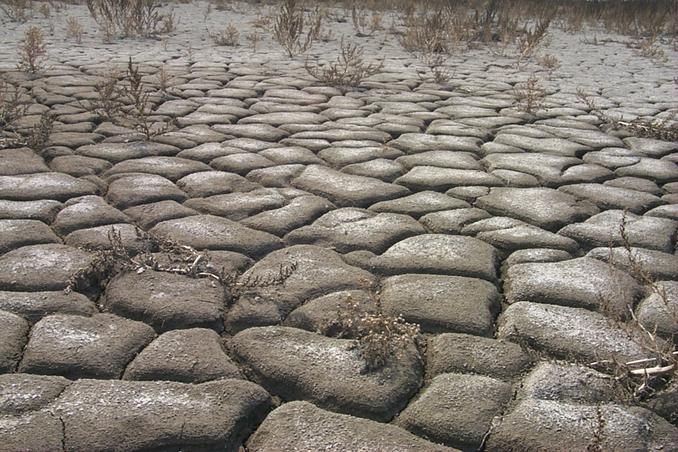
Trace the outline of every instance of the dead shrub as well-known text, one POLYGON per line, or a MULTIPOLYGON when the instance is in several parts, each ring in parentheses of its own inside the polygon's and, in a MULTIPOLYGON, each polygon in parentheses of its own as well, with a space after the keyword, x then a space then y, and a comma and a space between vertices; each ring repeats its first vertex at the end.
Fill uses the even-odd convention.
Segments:
POLYGON ((240 34, 237 28, 232 24, 230 23, 226 26, 225 30, 219 33, 212 33, 208 31, 209 36, 210 36, 217 46, 224 46, 235 47, 239 45, 239 40, 240 34))
POLYGON ((539 79, 533 74, 524 82, 517 83, 513 90, 514 97, 516 98, 517 104, 519 109, 529 114, 532 114, 541 107, 545 95, 545 91, 541 84, 539 79))
POLYGON ((26 12, 30 4, 30 0, 2 0, 0 3, 0 9, 10 21, 15 22, 22 22, 26 21, 27 17, 26 12))
POLYGON ((323 334, 332 333, 335 337, 355 339, 357 342, 356 346, 365 362, 367 371, 377 370, 389 364, 394 358, 398 358, 411 347, 417 345, 417 340, 420 330, 419 325, 405 322, 401 316, 391 316, 383 313, 377 294, 371 293, 375 306, 374 312, 367 312, 359 302, 350 297, 346 300, 345 309, 338 309, 336 319, 326 323, 323 327, 323 334))
POLYGON ((303 53, 310 49, 313 43, 320 35, 322 23, 322 15, 318 6, 311 13, 305 13, 302 2, 296 0, 284 0, 279 14, 275 17, 273 28, 273 37, 285 50, 290 58, 298 54, 303 53))
POLYGON ((351 11, 351 17, 354 30, 357 37, 367 37, 372 35, 378 30, 382 29, 381 23, 383 15, 382 12, 364 7, 363 4, 356 1, 351 1, 350 5, 351 11))
POLYGON ((118 34, 124 37, 133 37, 137 36, 146 37, 172 31, 176 28, 174 12, 162 12, 162 3, 157 0, 87 0, 87 6, 91 15, 102 31, 106 40, 110 40, 118 34))
POLYGON ((349 87, 357 87, 368 77, 378 73, 383 69, 383 61, 376 63, 366 63, 363 58, 364 50, 361 46, 347 42, 342 39, 340 46, 340 52, 335 61, 324 65, 310 66, 308 58, 305 63, 305 69, 309 74, 323 83, 330 86, 349 87))
POLYGON ((77 44, 81 44, 84 30, 82 25, 77 18, 73 17, 69 17, 67 20, 67 25, 66 38, 72 38, 77 44))
POLYGON ((19 70, 26 72, 33 75, 44 69, 44 62, 47 52, 42 30, 36 26, 31 26, 25 31, 23 40, 19 47, 19 62, 17 66, 19 70))

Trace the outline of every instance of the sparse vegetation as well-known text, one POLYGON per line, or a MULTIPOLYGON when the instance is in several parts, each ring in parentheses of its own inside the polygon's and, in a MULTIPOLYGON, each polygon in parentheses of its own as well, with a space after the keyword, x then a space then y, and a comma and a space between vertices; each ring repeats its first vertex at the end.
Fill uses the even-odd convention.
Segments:
POLYGON ((29 6, 29 0, 2 0, 0 3, 0 9, 9 20, 15 22, 23 22, 27 19, 26 12, 29 6))
POLYGON ((529 114, 532 114, 541 107, 545 95, 545 91, 541 84, 540 80, 533 74, 524 82, 520 82, 514 87, 513 92, 515 98, 519 109, 529 114))
POLYGON ((212 33, 208 31, 208 33, 212 39, 217 45, 221 46, 225 46, 234 47, 239 45, 239 40, 240 34, 237 28, 230 22, 223 31, 218 33, 212 33))
POLYGON ((383 67, 383 61, 376 63, 366 63, 363 57, 364 49, 360 46, 342 40, 340 46, 340 53, 337 57, 336 61, 320 66, 311 66, 307 58, 305 65, 305 69, 309 74, 323 83, 332 86, 355 87, 361 84, 364 79, 381 71, 383 67))
POLYGON ((547 72, 548 78, 551 79, 553 75, 554 71, 558 70, 561 66, 560 61, 555 55, 549 54, 545 54, 539 59, 539 63, 547 72))
POLYGON ((19 47, 19 58, 18 69, 28 73, 34 75, 44 68, 44 62, 47 52, 42 30, 36 26, 30 26, 24 34, 24 38, 19 47))
POLYGON ((273 28, 273 37, 285 50, 290 58, 298 54, 303 53, 310 49, 313 43, 320 35, 322 23, 322 16, 318 6, 310 13, 304 12, 302 1, 296 0, 284 0, 281 7, 280 12, 275 18, 273 28))
POLYGON ((419 325, 405 322, 401 316, 391 316, 383 313, 378 296, 372 293, 375 308, 375 312, 367 312, 358 301, 349 297, 346 301, 345 309, 338 310, 336 319, 327 323, 323 328, 325 334, 330 333, 337 337, 356 339, 358 350, 365 361, 367 371, 377 370, 385 366, 395 358, 399 357, 409 348, 416 345, 416 340, 420 331, 419 325))
POLYGON ((173 31, 176 26, 176 19, 173 12, 163 12, 161 2, 157 0, 87 0, 87 7, 92 17, 102 30, 105 40, 109 41, 117 35, 124 37, 131 37, 138 36, 145 37, 173 31))
POLYGON ((83 27, 77 18, 73 17, 69 17, 67 20, 67 26, 66 37, 74 40, 77 44, 81 44, 84 31, 83 27))
POLYGON ((629 121, 613 117, 602 110, 596 103, 592 96, 588 95, 583 90, 578 90, 577 95, 579 99, 585 102, 590 113, 598 117, 598 119, 608 127, 614 130, 624 130, 632 135, 640 137, 653 138, 668 141, 678 141, 678 112, 668 115, 661 119, 650 120, 639 118, 629 121))
POLYGON ((373 35, 378 30, 382 29, 381 23, 383 15, 381 12, 374 9, 369 9, 362 6, 362 2, 352 1, 350 5, 351 9, 351 16, 353 27, 357 37, 365 37, 373 35))

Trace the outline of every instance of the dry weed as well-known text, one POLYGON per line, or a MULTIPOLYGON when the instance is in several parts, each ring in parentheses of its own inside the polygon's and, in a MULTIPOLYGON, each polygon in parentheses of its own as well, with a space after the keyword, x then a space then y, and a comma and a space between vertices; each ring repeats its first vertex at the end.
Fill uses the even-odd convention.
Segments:
POLYGON ((36 26, 31 26, 25 31, 23 40, 19 47, 19 58, 18 69, 33 75, 44 69, 44 62, 47 52, 42 30, 36 26))
POLYGON ((158 0, 87 0, 87 7, 92 17, 103 32, 105 40, 109 41, 118 34, 127 37, 140 36, 145 37, 173 31, 176 26, 176 19, 173 11, 165 12, 161 11, 162 3, 158 0))
POLYGON ((235 47, 239 45, 239 40, 240 34, 237 28, 231 23, 226 26, 225 30, 219 33, 212 33, 208 31, 209 35, 217 46, 224 46, 235 47))
POLYGON ((364 50, 361 46, 346 42, 342 39, 340 46, 340 53, 337 57, 336 61, 323 66, 310 66, 308 58, 305 63, 305 69, 309 74, 323 83, 330 86, 349 87, 357 87, 368 77, 378 73, 383 69, 383 61, 376 63, 366 63, 363 58, 364 50))
POLYGON ((24 22, 27 18, 26 11, 30 4, 30 0, 2 0, 0 3, 0 9, 10 21, 15 22, 24 22))
POLYGON ((273 29, 273 34, 274 38, 285 50, 290 58, 298 54, 303 53, 310 49, 313 43, 320 35, 322 23, 322 15, 318 6, 310 13, 305 13, 302 2, 295 0, 284 0, 279 14, 275 18, 273 29))
POLYGON ((77 44, 81 44, 84 31, 83 26, 77 18, 73 17, 69 17, 67 20, 67 26, 66 37, 74 39, 77 44))
POLYGON ((523 111, 529 114, 533 114, 542 106, 545 93, 545 91, 539 79, 533 74, 524 82, 517 83, 513 90, 514 97, 516 98, 518 108, 523 111))

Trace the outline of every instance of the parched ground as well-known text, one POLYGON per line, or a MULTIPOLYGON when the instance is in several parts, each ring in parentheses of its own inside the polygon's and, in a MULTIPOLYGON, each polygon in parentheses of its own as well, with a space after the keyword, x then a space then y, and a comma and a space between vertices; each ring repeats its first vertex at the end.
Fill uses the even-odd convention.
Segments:
POLYGON ((32 127, 46 110, 57 116, 48 147, 39 153, 27 147, 0 150, 0 450, 65 451, 126 450, 451 450, 678 450, 678 394, 674 385, 644 401, 631 401, 610 375, 585 365, 603 361, 624 363, 653 356, 648 346, 663 345, 675 330, 678 305, 678 144, 606 129, 577 95, 578 88, 593 96, 601 110, 625 119, 667 117, 678 109, 675 75, 677 54, 665 46, 669 62, 661 63, 636 55, 624 38, 593 30, 571 35, 554 28, 544 51, 560 58, 561 67, 550 75, 532 61, 517 70, 514 58, 481 48, 457 53, 448 59, 451 81, 437 86, 385 29, 369 37, 355 37, 347 12, 334 11, 324 30, 332 34, 308 51, 309 62, 334 59, 342 34, 364 47, 367 61, 384 58, 384 70, 351 90, 324 86, 306 73, 303 56, 289 59, 266 33, 255 51, 245 38, 257 16, 275 11, 243 4, 222 12, 197 2, 175 6, 179 29, 160 39, 101 40, 84 6, 70 5, 46 19, 36 14, 27 24, 5 23, 0 31, 0 59, 5 77, 23 84, 33 103, 19 126, 32 127), (94 283, 78 292, 63 292, 73 274, 96 259, 93 249, 110 247, 109 232, 115 227, 128 250, 143 250, 134 226, 209 253, 213 266, 244 273, 243 280, 270 279, 288 264, 297 267, 281 284, 230 293, 211 278, 196 278, 152 270, 118 274, 102 289, 94 283), (161 68, 169 77, 167 92, 160 94, 154 120, 176 120, 177 129, 145 141, 133 131, 100 121, 87 107, 103 77, 124 68, 131 56, 149 87, 158 85, 161 68), (375 286, 383 312, 420 325, 423 336, 421 356, 410 346, 382 369, 369 371, 353 341, 318 334, 349 301, 375 310, 375 286), (16 71, 17 43, 30 23, 46 29, 49 56, 44 73, 32 80, 16 71), (538 111, 528 115, 516 102, 514 87, 534 73, 546 91, 538 111), (241 31, 239 48, 216 47, 206 31, 219 32, 229 20, 241 31), (66 37, 66 20, 73 15, 86 27, 82 45, 66 37), (658 337, 654 344, 630 320, 629 305, 637 319, 658 337), (638 268, 662 289, 660 297, 638 268))

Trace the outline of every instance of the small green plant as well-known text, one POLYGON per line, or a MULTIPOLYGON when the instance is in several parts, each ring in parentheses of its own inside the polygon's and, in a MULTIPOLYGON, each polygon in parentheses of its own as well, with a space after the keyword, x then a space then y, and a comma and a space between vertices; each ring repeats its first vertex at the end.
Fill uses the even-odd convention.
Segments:
POLYGON ((355 339, 357 348, 365 361, 367 371, 377 370, 385 366, 395 358, 400 357, 409 347, 417 345, 416 341, 420 331, 419 325, 405 322, 401 316, 391 316, 383 313, 378 297, 372 292, 371 297, 375 306, 374 312, 367 312, 358 301, 350 297, 346 300, 344 309, 338 309, 336 319, 326 323, 323 328, 323 334, 332 334, 337 337, 355 339))
POLYGON ((323 66, 310 66, 308 58, 305 63, 305 70, 312 76, 327 85, 332 86, 354 87, 359 86, 365 78, 378 73, 383 69, 383 61, 376 63, 366 63, 363 57, 364 49, 360 46, 346 42, 342 40, 340 46, 340 53, 337 57, 336 61, 323 66))
POLYGON ((306 14, 300 1, 296 0, 284 0, 279 14, 275 17, 273 28, 273 37, 285 50, 290 58, 298 54, 303 53, 310 49, 313 43, 320 35, 322 23, 322 14, 317 6, 311 14, 306 14))
POLYGON ((44 68, 44 62, 47 52, 42 30, 36 26, 31 26, 24 32, 24 38, 19 47, 19 62, 17 66, 19 70, 23 71, 32 75, 36 74, 44 68))

